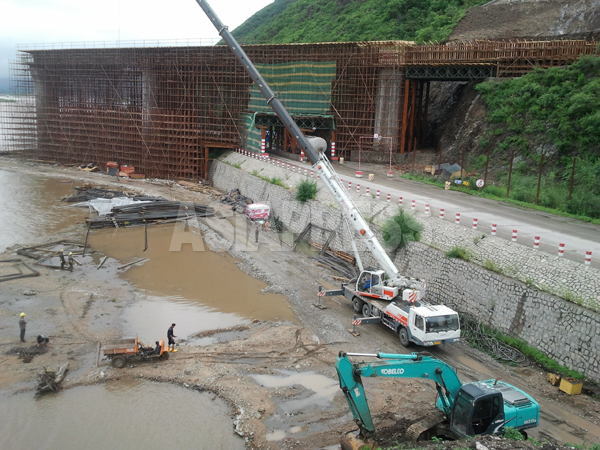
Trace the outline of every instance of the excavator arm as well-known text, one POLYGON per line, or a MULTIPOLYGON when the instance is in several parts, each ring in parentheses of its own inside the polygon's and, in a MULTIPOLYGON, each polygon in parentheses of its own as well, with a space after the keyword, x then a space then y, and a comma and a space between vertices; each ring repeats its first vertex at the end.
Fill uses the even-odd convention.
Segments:
POLYGON ((409 355, 380 353, 374 354, 340 352, 336 360, 336 369, 341 389, 345 396, 362 436, 368 439, 374 435, 375 430, 362 382, 362 377, 419 378, 434 381, 439 396, 442 411, 449 416, 452 410, 457 393, 462 385, 454 369, 444 362, 433 357, 415 353, 409 355), (376 358, 380 361, 354 363, 350 362, 349 356, 376 358))

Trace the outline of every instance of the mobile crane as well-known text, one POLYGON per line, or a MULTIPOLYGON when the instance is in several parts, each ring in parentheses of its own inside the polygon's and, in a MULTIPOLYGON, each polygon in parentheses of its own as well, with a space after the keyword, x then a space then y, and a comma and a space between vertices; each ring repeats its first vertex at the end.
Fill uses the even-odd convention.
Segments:
POLYGON ((342 437, 341 443, 344 450, 352 450, 377 448, 375 430, 362 382, 362 377, 418 378, 434 381, 438 396, 437 408, 441 411, 410 426, 405 434, 413 441, 430 440, 435 437, 450 440, 463 439, 468 436, 504 434, 506 427, 513 427, 526 436, 525 430, 539 425, 539 404, 529 395, 515 387, 497 380, 488 380, 462 384, 454 368, 443 361, 430 356, 414 353, 408 355, 379 353, 373 354, 339 352, 335 365, 341 389, 345 396, 359 429, 358 436, 351 432, 342 437), (348 357, 377 358, 379 361, 353 363, 348 357))
POLYGON ((342 285, 340 290, 324 291, 318 295, 342 295, 352 302, 355 312, 362 312, 366 318, 358 321, 365 324, 379 322, 387 326, 397 333, 403 345, 408 346, 411 342, 423 345, 434 345, 442 343, 459 341, 460 335, 458 314, 448 307, 441 305, 432 305, 422 300, 424 294, 425 284, 422 280, 401 275, 379 242, 363 217, 324 153, 328 147, 326 141, 318 137, 305 136, 238 43, 205 0, 196 0, 225 42, 243 66, 266 100, 288 131, 292 134, 320 177, 339 204, 349 230, 360 273, 358 278, 342 285), (350 225, 363 240, 381 268, 376 270, 364 269, 354 242, 350 225), (380 301, 392 302, 387 305, 380 301))

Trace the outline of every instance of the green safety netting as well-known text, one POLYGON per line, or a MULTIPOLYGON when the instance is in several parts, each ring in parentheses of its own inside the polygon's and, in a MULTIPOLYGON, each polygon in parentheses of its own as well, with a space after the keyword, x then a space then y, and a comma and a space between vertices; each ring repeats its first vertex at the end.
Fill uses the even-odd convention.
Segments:
MULTIPOLYGON (((326 117, 331 117, 330 109, 331 101, 331 85, 336 73, 336 61, 323 62, 299 61, 279 64, 255 64, 258 70, 290 114, 297 117, 309 117, 313 116, 326 117)), ((250 89, 249 113, 244 115, 245 129, 247 133, 244 149, 260 152, 261 138, 261 131, 254 126, 254 118, 257 113, 274 113, 255 84, 250 89)))

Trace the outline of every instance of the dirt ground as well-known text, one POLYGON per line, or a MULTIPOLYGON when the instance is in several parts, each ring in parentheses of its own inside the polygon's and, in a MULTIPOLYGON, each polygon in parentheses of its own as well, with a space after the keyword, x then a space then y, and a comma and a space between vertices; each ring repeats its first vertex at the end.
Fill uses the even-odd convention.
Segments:
MULTIPOLYGON (((134 364, 116 370, 103 361, 98 368, 96 358, 98 341, 122 337, 120 317, 124 309, 136 302, 136 288, 119 277, 118 262, 110 263, 104 271, 95 270, 102 255, 87 256, 73 272, 41 268, 39 277, 2 282, 0 293, 0 390, 33 391, 37 374, 46 367, 57 368, 63 361, 69 361, 70 368, 64 388, 118 379, 139 378, 182 385, 191 389, 212 391, 228 402, 235 421, 235 432, 244 437, 248 449, 303 449, 336 448, 342 434, 356 428, 344 397, 339 390, 328 404, 315 403, 293 413, 287 413, 281 408, 287 401, 308 399, 313 391, 299 385, 268 388, 255 381, 253 375, 281 375, 281 371, 302 372, 311 371, 337 381, 334 365, 338 351, 408 353, 419 348, 403 349, 394 333, 377 325, 361 327, 359 338, 348 333, 353 312, 350 304, 344 298, 324 297, 325 311, 314 307, 319 284, 331 289, 339 283, 332 278, 335 273, 317 265, 304 254, 287 251, 272 251, 278 242, 276 233, 263 232, 257 250, 249 252, 229 251, 243 271, 268 283, 270 292, 284 294, 297 318, 297 324, 255 320, 247 326, 211 332, 222 341, 201 347, 182 343, 167 361, 134 364), (22 309, 32 318, 27 329, 28 346, 41 331, 51 335, 54 348, 26 363, 16 356, 5 354, 19 345, 17 321, 22 309), (267 440, 274 416, 280 421, 279 428, 304 430, 277 441, 267 440)), ((512 367, 501 364, 464 343, 431 349, 431 353, 457 368, 462 382, 499 378, 530 393, 541 404, 541 425, 530 433, 530 438, 547 443, 542 448, 568 448, 559 444, 600 442, 600 402, 587 395, 569 396, 547 382, 545 372, 536 366, 512 367)), ((370 407, 384 444, 403 442, 402 434, 407 424, 435 410, 435 388, 426 380, 365 379, 370 407)), ((77 169, 16 161, 0 158, 0 169, 63 179, 67 178, 181 200, 208 203, 214 200, 184 187, 159 180, 132 180, 116 182, 114 177, 96 173, 84 173, 77 169)), ((218 218, 233 215, 227 206, 215 203, 217 218, 201 223, 204 241, 212 248, 225 248, 232 238, 218 218)), ((534 442, 517 443, 489 437, 479 441, 429 444, 430 448, 487 448, 491 449, 534 448, 534 442)), ((85 239, 85 226, 81 224, 53 238, 85 239)), ((14 258, 16 247, 0 255, 0 259, 14 258)))

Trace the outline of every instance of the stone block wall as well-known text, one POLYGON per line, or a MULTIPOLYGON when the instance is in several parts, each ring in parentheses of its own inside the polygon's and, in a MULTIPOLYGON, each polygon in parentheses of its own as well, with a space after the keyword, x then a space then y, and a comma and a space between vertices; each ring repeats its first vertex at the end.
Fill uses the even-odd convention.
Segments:
MULTIPOLYGON (((408 244, 408 248, 389 254, 402 274, 425 279, 427 283, 427 299, 434 303, 443 302, 460 312, 495 328, 508 335, 520 338, 565 366, 583 373, 591 379, 600 382, 600 315, 596 312, 600 298, 600 270, 536 251, 514 243, 493 237, 434 218, 419 215, 418 219, 423 226, 422 241, 408 244), (472 262, 446 258, 444 252, 456 245, 471 250, 472 262), (575 300, 588 309, 547 292, 571 292, 575 300), (494 273, 483 266, 494 268, 494 273)), ((337 231, 330 247, 352 253, 350 237, 335 200, 322 183, 318 183, 319 188, 316 200, 303 203, 296 201, 293 189, 305 176, 233 152, 224 162, 215 161, 210 171, 215 188, 225 191, 236 188, 256 202, 266 202, 271 206, 272 214, 278 217, 292 233, 300 233, 308 223, 337 231), (273 184, 259 177, 280 179, 290 190, 273 184)), ((363 215, 372 221, 374 233, 379 234, 378 225, 397 211, 397 207, 367 195, 350 192, 363 215)), ((364 266, 378 266, 362 240, 355 238, 364 266)), ((322 244, 330 234, 314 228, 309 238, 322 244)))

